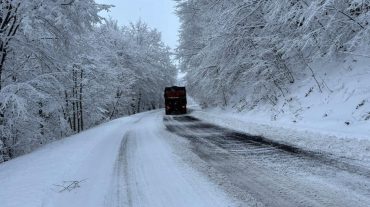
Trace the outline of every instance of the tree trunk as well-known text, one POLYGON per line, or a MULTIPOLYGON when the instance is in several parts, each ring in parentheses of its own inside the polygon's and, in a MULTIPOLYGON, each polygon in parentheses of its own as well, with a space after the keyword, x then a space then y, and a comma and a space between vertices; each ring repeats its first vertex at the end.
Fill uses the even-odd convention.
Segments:
POLYGON ((141 92, 139 92, 139 94, 137 106, 137 111, 135 112, 140 113, 141 111, 141 92))
POLYGON ((76 122, 77 116, 76 111, 77 113, 76 98, 76 76, 75 72, 76 73, 74 69, 73 69, 72 73, 73 79, 72 96, 72 110, 73 114, 72 118, 73 122, 72 127, 73 125, 72 130, 75 131, 77 130, 77 125, 76 127, 77 123, 76 122))
POLYGON ((80 129, 81 131, 84 130, 83 109, 83 70, 81 67, 80 78, 80 86, 79 97, 80 109, 79 114, 80 112, 80 129))

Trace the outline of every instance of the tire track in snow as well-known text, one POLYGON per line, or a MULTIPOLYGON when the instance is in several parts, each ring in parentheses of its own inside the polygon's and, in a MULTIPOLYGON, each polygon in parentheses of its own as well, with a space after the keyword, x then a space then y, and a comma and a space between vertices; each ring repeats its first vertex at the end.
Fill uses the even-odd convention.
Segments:
POLYGON ((161 119, 161 114, 146 117, 127 133, 122 141, 115 172, 115 186, 113 191, 117 194, 115 198, 112 206, 147 207, 190 207, 218 207, 235 206, 226 196, 223 192, 197 172, 193 170, 183 163, 179 163, 172 150, 171 146, 167 144, 163 137, 163 132, 167 134, 162 128, 161 119))
POLYGON ((110 193, 109 191, 109 195, 110 199, 108 204, 107 205, 111 207, 124 207, 128 206, 130 207, 132 206, 131 201, 130 194, 128 186, 128 178, 127 174, 128 170, 127 164, 128 166, 127 157, 127 144, 129 137, 129 133, 131 132, 126 132, 121 141, 119 151, 114 168, 114 172, 112 182, 112 188, 110 193))
POLYGON ((318 152, 310 151, 286 144, 270 140, 263 137, 246 134, 204 122, 194 117, 186 115, 187 116, 168 117, 164 117, 167 129, 172 132, 181 136, 194 139, 201 138, 210 141, 210 144, 216 145, 222 149, 226 149, 237 154, 243 154, 243 153, 256 155, 269 153, 273 154, 280 153, 282 156, 287 156, 305 159, 315 160, 320 163, 328 166, 338 168, 338 169, 370 178, 370 169, 359 165, 349 163, 348 161, 318 152), (189 135, 188 131, 192 131, 189 135), (285 152, 285 155, 281 152, 285 152))
POLYGON ((164 123, 168 131, 186 138, 190 141, 193 153, 197 154, 200 158, 214 168, 242 191, 247 191, 267 206, 368 206, 370 200, 365 196, 370 195, 370 191, 367 187, 369 171, 360 167, 349 165, 343 165, 340 160, 325 159, 324 155, 319 155, 301 150, 297 148, 278 143, 272 143, 264 138, 251 136, 203 122, 191 116, 164 116, 164 123))

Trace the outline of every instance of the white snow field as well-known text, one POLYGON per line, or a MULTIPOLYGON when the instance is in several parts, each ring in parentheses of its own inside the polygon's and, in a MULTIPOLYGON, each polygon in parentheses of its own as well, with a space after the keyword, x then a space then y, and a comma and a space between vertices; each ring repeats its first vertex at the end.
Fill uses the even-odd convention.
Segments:
POLYGON ((163 138, 166 134, 162 122, 163 112, 155 111, 115 120, 84 132, 46 146, 30 154, 15 159, 0 165, 0 207, 79 207, 86 206, 90 207, 117 206, 179 207, 200 206, 234 206, 233 202, 229 199, 225 193, 205 177, 177 158, 169 144, 163 138), (69 185, 67 181, 82 181, 77 188, 61 192, 62 186, 69 185))

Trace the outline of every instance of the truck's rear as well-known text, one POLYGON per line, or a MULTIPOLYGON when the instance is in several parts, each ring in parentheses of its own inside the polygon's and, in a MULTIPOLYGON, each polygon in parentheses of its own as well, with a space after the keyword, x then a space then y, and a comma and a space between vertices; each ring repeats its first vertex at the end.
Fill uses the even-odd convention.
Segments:
POLYGON ((187 106, 186 108, 187 103, 186 96, 186 91, 185 87, 171 86, 173 87, 166 87, 164 92, 165 106, 166 115, 177 114, 186 114, 187 112, 187 106))

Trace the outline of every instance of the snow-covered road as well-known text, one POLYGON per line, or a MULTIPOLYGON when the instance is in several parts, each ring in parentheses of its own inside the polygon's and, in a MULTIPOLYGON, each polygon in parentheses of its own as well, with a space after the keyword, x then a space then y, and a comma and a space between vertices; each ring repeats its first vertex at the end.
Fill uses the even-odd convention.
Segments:
POLYGON ((75 207, 85 206, 94 207, 120 207, 127 206, 140 207, 223 206, 370 206, 370 170, 363 166, 351 164, 345 160, 308 151, 248 135, 207 123, 191 116, 164 116, 162 111, 154 111, 116 120, 47 146, 37 151, 0 165, 0 207, 7 207, 75 207), (61 191, 71 183, 67 181, 82 181, 77 188, 61 191))
POLYGON ((107 206, 163 207, 166 206, 186 207, 193 206, 206 207, 210 206, 215 207, 232 206, 226 195, 207 180, 200 174, 181 161, 174 153, 172 147, 165 141, 164 137, 168 137, 169 133, 165 131, 162 122, 162 113, 157 113, 143 119, 128 131, 121 143, 120 152, 115 167, 114 181, 111 202, 107 206))
POLYGON ((163 139, 171 133, 166 131, 162 122, 163 112, 156 111, 116 120, 74 136, 47 146, 33 153, 18 158, 0 165, 0 207, 80 207, 84 206, 95 207, 101 207, 105 206, 118 207, 122 206, 149 207, 197 206, 201 207, 214 206, 235 206, 225 193, 205 177, 175 155, 171 146, 163 139), (82 181, 78 188, 62 191, 64 186, 70 185, 69 181, 82 181))
POLYGON ((228 192, 251 206, 259 205, 266 206, 337 206, 370 206, 370 170, 364 166, 354 164, 349 161, 336 157, 302 149, 256 136, 252 136, 204 122, 192 116, 171 117, 164 117, 164 122, 168 130, 188 140, 180 146, 185 153, 188 149, 202 159, 203 163, 195 164, 202 173, 209 174, 211 178, 228 192))

